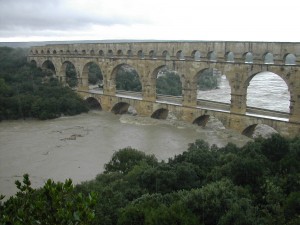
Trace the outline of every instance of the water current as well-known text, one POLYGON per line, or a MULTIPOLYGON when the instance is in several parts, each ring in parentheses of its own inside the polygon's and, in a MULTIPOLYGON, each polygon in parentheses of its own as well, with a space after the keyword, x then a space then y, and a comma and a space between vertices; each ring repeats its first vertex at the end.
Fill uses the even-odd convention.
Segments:
MULTIPOLYGON (((211 120, 205 129, 197 126, 178 121, 170 120, 157 120, 149 118, 127 115, 114 115, 108 112, 92 111, 87 114, 83 114, 71 117, 62 117, 57 119, 45 121, 28 120, 4 121, 0 122, 0 193, 9 196, 16 192, 14 181, 18 179, 21 180, 24 173, 29 173, 34 187, 41 187, 49 177, 59 182, 71 177, 75 184, 92 179, 99 173, 103 171, 104 164, 108 161, 116 150, 129 146, 141 150, 148 154, 154 154, 160 160, 165 160, 186 150, 189 144, 198 139, 203 139, 212 145, 225 146, 229 141, 240 146, 251 140, 233 131, 224 129, 218 122, 211 120)), ((266 73, 254 77, 248 88, 248 105, 282 111, 288 111, 289 101, 289 95, 286 85, 277 75, 266 73)), ((222 79, 218 89, 213 91, 199 92, 200 98, 230 103, 230 89, 226 79, 222 79)))

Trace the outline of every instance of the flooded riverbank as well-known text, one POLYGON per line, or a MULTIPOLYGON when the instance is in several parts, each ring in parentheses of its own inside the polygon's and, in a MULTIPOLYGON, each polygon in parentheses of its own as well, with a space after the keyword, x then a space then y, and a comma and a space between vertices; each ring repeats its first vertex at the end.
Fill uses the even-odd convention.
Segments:
POLYGON ((111 113, 99 111, 92 111, 92 112, 71 117, 62 117, 54 120, 40 121, 33 120, 3 121, 0 124, 0 193, 8 196, 17 192, 13 181, 22 179, 23 173, 29 173, 34 187, 39 187, 49 178, 60 181, 70 178, 76 183, 92 179, 99 173, 103 171, 104 164, 108 162, 115 151, 128 146, 135 148, 149 154, 154 154, 160 160, 165 160, 186 150, 189 143, 193 142, 197 139, 202 139, 206 141, 210 144, 216 144, 219 146, 223 146, 230 142, 234 143, 240 146, 246 143, 249 139, 233 131, 226 130, 212 122, 207 128, 203 128, 180 121, 168 120, 163 121, 149 118, 126 115, 115 115, 111 113))

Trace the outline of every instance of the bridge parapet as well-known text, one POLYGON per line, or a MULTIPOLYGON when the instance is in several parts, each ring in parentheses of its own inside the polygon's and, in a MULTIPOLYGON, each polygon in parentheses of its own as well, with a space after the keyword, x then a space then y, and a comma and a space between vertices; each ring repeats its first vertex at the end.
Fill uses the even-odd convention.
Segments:
POLYGON ((157 59, 170 60, 179 60, 213 62, 234 63, 259 64, 282 65, 299 65, 300 61, 300 43, 260 42, 208 42, 202 41, 200 42, 144 42, 112 43, 100 43, 94 44, 90 43, 76 44, 67 44, 51 45, 32 47, 29 56, 75 57, 79 57, 113 59, 127 58, 134 59, 153 60, 157 59))

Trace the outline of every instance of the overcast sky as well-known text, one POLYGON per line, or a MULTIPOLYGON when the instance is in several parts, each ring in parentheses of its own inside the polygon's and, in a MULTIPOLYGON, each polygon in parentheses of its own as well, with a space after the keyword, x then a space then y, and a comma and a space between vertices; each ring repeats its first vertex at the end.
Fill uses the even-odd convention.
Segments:
POLYGON ((0 42, 27 41, 87 40, 128 39, 181 40, 211 40, 244 41, 283 41, 300 42, 300 0, 251 0, 247 1, 241 0, 0 0, 0 42))

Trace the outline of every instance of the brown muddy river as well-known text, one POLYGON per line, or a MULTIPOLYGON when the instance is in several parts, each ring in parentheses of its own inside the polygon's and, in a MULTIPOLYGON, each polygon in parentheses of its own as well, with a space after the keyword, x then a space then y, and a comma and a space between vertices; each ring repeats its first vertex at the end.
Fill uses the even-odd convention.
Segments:
POLYGON ((99 173, 103 171, 104 164, 109 161, 113 153, 119 149, 130 146, 149 154, 154 154, 160 160, 165 160, 186 150, 189 143, 193 142, 197 139, 204 139, 210 144, 216 143, 219 146, 224 146, 227 142, 232 142, 240 146, 250 140, 234 132, 220 128, 217 123, 212 122, 207 128, 202 128, 182 122, 169 120, 164 121, 141 117, 136 117, 128 115, 114 115, 108 112, 92 111, 92 112, 72 117, 64 117, 52 120, 44 121, 31 120, 5 121, 0 122, 0 193, 8 196, 14 194, 16 190, 14 183, 15 180, 21 180, 24 173, 29 173, 33 186, 36 187, 42 186, 47 179, 51 178, 57 181, 63 181, 68 178, 72 179, 74 183, 78 183, 92 179, 99 173))

